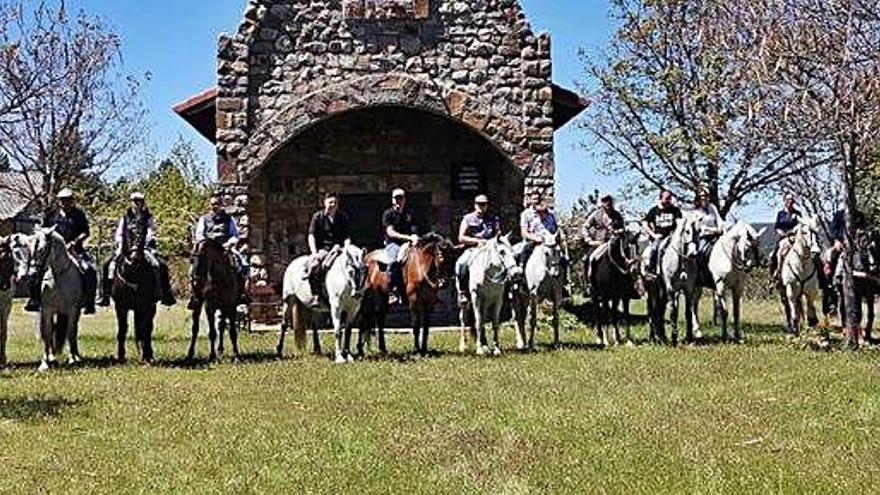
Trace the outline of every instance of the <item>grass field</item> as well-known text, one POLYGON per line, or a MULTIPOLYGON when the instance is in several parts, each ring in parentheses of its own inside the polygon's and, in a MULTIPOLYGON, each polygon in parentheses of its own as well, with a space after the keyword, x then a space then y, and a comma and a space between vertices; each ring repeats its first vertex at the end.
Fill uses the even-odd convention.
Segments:
MULTIPOLYGON (((684 492, 877 492, 880 485, 880 352, 814 352, 783 343, 774 304, 748 304, 747 345, 717 344, 717 331, 709 327, 705 345, 672 349, 647 345, 603 351, 593 349, 594 332, 566 314, 563 349, 490 358, 457 355, 457 334, 434 335, 431 342, 438 355, 424 360, 408 359, 409 336, 392 337, 392 356, 346 366, 333 365, 327 358, 293 354, 281 361, 273 357, 276 333, 244 335, 245 362, 187 366, 181 361, 188 341, 186 315, 180 310, 162 311, 155 341, 160 362, 153 366, 111 364, 115 331, 109 313, 84 321, 80 344, 88 360, 84 366, 41 374, 35 373, 40 347, 33 335, 33 321, 15 308, 9 354, 14 366, 0 373, 0 493, 158 493, 491 493, 684 492)), ((513 331, 505 331, 505 349, 513 348, 513 331)))

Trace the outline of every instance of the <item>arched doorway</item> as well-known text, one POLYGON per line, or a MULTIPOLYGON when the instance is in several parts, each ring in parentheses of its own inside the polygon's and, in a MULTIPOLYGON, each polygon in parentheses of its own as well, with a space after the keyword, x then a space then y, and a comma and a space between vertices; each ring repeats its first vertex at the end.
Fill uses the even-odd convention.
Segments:
POLYGON ((513 229, 522 203, 524 176, 488 139, 460 122, 428 111, 399 106, 374 106, 335 114, 310 126, 279 147, 254 174, 250 182, 248 211, 250 252, 258 255, 262 266, 256 267, 269 281, 279 281, 289 260, 306 251, 308 222, 326 192, 333 191, 342 195, 344 210, 352 217, 354 241, 363 247, 378 248, 381 241, 381 212, 390 205, 389 192, 396 187, 405 187, 423 231, 431 230, 453 237, 461 218, 469 209, 473 195, 483 191, 492 197, 494 212, 500 216, 508 229, 513 229))

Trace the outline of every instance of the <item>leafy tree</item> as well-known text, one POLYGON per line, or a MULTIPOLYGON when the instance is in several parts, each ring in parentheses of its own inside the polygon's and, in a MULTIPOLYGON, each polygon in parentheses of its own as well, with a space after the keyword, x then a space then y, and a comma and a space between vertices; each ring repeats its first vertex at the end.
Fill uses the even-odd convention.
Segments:
POLYGON ((84 195, 90 195, 102 186, 100 179, 111 167, 120 162, 144 134, 145 111, 140 100, 140 90, 144 79, 123 73, 121 65, 121 38, 100 19, 83 13, 73 16, 68 14, 63 1, 23 2, 19 0, 0 0, 0 140, 0 150, 8 156, 13 169, 28 173, 27 186, 20 193, 47 206, 63 186, 79 187, 84 195))

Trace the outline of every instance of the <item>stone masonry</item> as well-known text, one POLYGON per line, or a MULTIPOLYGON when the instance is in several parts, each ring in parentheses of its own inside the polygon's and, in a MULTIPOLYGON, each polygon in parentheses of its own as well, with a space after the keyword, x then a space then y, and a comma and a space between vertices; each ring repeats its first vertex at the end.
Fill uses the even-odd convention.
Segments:
MULTIPOLYGON (((524 178, 524 191, 539 189, 552 197, 554 171, 550 39, 547 34, 534 35, 517 0, 250 0, 237 34, 220 38, 218 60, 217 147, 222 173, 220 187, 230 201, 231 211, 239 217, 246 242, 255 226, 250 224, 250 185, 270 161, 301 133, 343 112, 379 107, 405 107, 438 115, 464 126, 489 141, 524 178)), ((261 247, 252 250, 259 265, 261 247)), ((255 237, 265 236, 266 232, 255 232, 255 237)))

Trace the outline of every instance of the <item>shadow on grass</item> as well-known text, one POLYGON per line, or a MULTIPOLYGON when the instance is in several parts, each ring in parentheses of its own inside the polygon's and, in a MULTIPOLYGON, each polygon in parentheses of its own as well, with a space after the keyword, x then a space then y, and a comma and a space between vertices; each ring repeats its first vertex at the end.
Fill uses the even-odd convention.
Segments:
MULTIPOLYGON (((584 324, 595 325, 597 318, 594 306, 591 302, 585 302, 578 304, 568 303, 561 308, 575 317, 579 322, 584 324)), ((628 320, 630 326, 644 325, 648 323, 648 316, 640 314, 630 314, 628 320)))
POLYGON ((60 398, 46 398, 15 397, 11 398, 0 398, 0 419, 19 421, 32 421, 45 418, 54 418, 60 416, 69 410, 82 404, 82 401, 78 401, 60 398))
POLYGON ((255 364, 280 361, 290 359, 292 357, 279 358, 276 352, 260 351, 258 352, 242 352, 237 361, 233 361, 231 353, 227 353, 218 356, 216 360, 209 360, 207 356, 197 356, 193 359, 187 359, 185 355, 178 358, 156 360, 153 366, 162 368, 179 369, 205 369, 216 365, 227 364, 255 364))

